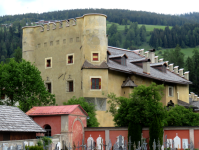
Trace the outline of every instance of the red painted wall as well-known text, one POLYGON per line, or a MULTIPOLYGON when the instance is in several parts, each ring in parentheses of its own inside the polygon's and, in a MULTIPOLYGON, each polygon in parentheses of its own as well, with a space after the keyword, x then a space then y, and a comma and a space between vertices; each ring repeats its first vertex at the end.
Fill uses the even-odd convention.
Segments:
POLYGON ((44 125, 48 125, 47 124, 51 126, 51 136, 53 136, 55 134, 60 134, 61 132, 61 117, 60 115, 58 116, 40 116, 32 117, 34 121, 38 124, 43 128, 46 126, 44 125))
POLYGON ((81 122, 78 120, 76 120, 73 125, 73 130, 72 128, 73 134, 73 144, 77 145, 76 146, 77 148, 78 142, 78 141, 81 142, 83 138, 83 128, 81 122))
POLYGON ((117 138, 120 134, 121 135, 124 137, 124 141, 126 141, 126 139, 128 143, 128 131, 129 130, 119 130, 117 131, 113 130, 111 131, 110 129, 109 134, 109 136, 111 140, 112 144, 112 146, 117 142, 117 138))
POLYGON ((194 130, 194 148, 195 148, 199 149, 199 130, 194 130))
POLYGON ((182 139, 188 139, 188 142, 190 142, 189 137, 189 130, 164 130, 164 138, 167 134, 167 139, 173 139, 177 136, 175 135, 177 134, 181 141, 181 150, 182 150, 182 139))

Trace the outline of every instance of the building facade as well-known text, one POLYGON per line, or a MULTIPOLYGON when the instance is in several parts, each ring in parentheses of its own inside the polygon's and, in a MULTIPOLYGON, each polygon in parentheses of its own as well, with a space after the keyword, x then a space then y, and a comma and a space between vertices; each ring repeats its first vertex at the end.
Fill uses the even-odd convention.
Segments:
POLYGON ((165 94, 162 100, 163 104, 166 105, 170 102, 171 103, 178 104, 178 100, 189 103, 189 84, 191 84, 188 78, 189 74, 187 71, 184 75, 183 70, 179 70, 175 67, 173 68, 173 64, 168 65, 168 62, 164 62, 162 59, 158 60, 157 55, 156 57, 153 49, 144 53, 144 49, 132 51, 108 46, 108 41, 106 33, 106 15, 100 14, 86 14, 81 17, 74 19, 65 20, 58 22, 46 24, 39 26, 23 27, 23 35, 22 44, 23 58, 35 64, 36 67, 41 71, 41 75, 49 92, 55 94, 57 104, 61 105, 74 96, 79 97, 84 97, 89 103, 93 103, 96 105, 97 113, 97 118, 100 123, 100 126, 114 126, 111 114, 106 112, 108 107, 107 102, 107 95, 112 92, 119 96, 123 96, 128 97, 135 86, 142 84, 148 85, 152 82, 156 82, 158 84, 164 84, 165 87, 164 92, 165 94))

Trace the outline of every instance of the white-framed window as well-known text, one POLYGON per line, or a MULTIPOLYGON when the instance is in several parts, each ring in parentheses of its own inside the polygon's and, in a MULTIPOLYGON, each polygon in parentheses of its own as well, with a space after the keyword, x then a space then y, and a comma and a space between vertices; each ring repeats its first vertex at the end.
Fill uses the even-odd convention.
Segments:
POLYGON ((52 68, 52 57, 47 57, 49 58, 45 58, 45 67, 46 69, 51 68, 52 68))
POLYGON ((67 80, 66 83, 66 92, 74 92, 74 80, 67 80))
POLYGON ((98 52, 91 52, 91 62, 100 62, 100 53, 98 52))
POLYGON ((173 97, 174 95, 174 90, 173 86, 169 86, 168 89, 168 96, 173 97))
POLYGON ((91 85, 90 89, 93 90, 101 90, 102 88, 101 84, 102 80, 101 81, 101 76, 91 76, 90 79, 91 85))
POLYGON ((71 65, 74 64, 74 53, 70 54, 67 54, 66 59, 66 63, 67 65, 71 65))

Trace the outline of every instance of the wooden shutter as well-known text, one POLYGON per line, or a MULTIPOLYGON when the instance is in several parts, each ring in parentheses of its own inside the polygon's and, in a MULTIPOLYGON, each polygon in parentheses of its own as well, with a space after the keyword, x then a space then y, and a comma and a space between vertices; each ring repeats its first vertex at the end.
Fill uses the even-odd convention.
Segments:
POLYGON ((98 53, 93 53, 93 61, 98 61, 98 53))
POLYGON ((99 78, 99 89, 101 89, 101 78, 99 78))

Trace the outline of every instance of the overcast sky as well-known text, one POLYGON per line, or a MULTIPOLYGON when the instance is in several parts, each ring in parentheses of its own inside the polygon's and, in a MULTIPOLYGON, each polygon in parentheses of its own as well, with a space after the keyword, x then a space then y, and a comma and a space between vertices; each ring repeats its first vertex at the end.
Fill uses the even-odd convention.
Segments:
POLYGON ((62 10, 67 9, 88 8, 98 8, 113 9, 115 8, 122 9, 137 10, 153 12, 167 14, 180 14, 190 12, 199 12, 199 10, 197 0, 190 0, 186 1, 180 0, 119 0, 121 1, 113 0, 0 0, 0 16, 6 15, 10 15, 28 13, 32 12, 33 13, 39 13, 51 11, 62 10))

